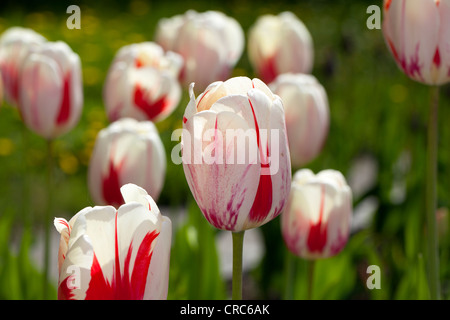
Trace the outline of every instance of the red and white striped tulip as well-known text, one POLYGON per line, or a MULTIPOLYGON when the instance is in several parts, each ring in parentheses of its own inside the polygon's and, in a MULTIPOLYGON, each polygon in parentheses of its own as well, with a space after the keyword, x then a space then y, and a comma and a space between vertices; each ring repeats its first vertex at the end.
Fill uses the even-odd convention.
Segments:
POLYGON ((280 74, 291 72, 292 73, 310 73, 313 67, 314 55, 313 41, 310 33, 302 21, 291 12, 286 11, 276 15, 264 15, 258 18, 254 25, 250 28, 248 36, 248 54, 250 62, 258 76, 266 83, 270 83, 280 74))
POLYGON ((230 75, 232 70, 241 56, 244 48, 244 33, 241 26, 235 19, 217 11, 208 11, 201 13, 189 9, 185 14, 159 20, 156 33, 156 41, 167 50, 175 51, 183 56, 185 63, 180 78, 185 87, 189 86, 191 82, 195 82, 198 89, 204 90, 210 83, 227 79, 230 75))
POLYGON ((172 228, 170 219, 161 215, 157 206, 151 197, 141 188, 135 185, 127 184, 120 189, 126 203, 116 210, 113 206, 104 206, 88 207, 80 211, 68 221, 62 218, 55 218, 54 223, 57 230, 61 235, 58 256, 58 269, 59 273, 58 290, 58 300, 158 300, 167 299, 172 228))
POLYGON ((303 166, 316 158, 322 149, 328 135, 329 127, 329 106, 326 91, 313 75, 305 74, 282 74, 275 79, 269 86, 273 92, 281 97, 285 112, 286 124, 292 164, 297 167, 303 166))
POLYGON ((166 159, 165 150, 155 125, 149 121, 140 122, 131 118, 123 118, 102 129, 97 135, 88 170, 88 183, 91 196, 96 205, 109 205, 118 206, 124 203, 120 191, 123 184, 132 183, 142 187, 157 201, 164 183, 166 168, 166 159))
POLYGON ((450 81, 450 0, 384 0, 384 13, 382 29, 385 40, 398 66, 407 76, 416 81, 430 85, 441 85, 450 81))
POLYGON ((83 90, 80 58, 66 43, 60 41, 56 42, 47 42, 40 45, 37 49, 30 53, 23 63, 19 84, 20 96, 19 108, 24 122, 28 128, 47 139, 55 138, 69 131, 76 126, 81 116, 83 105, 83 90))
POLYGON ((143 42, 122 47, 117 53, 110 67, 103 89, 103 98, 109 120, 113 122, 123 117, 130 117, 141 121, 148 120, 155 122, 163 120, 175 110, 181 98, 181 87, 177 80, 183 64, 183 60, 181 56, 173 52, 165 52, 158 44, 151 42, 143 42))
POLYGON ((183 168, 191 191, 198 205, 208 222, 218 229, 236 232, 258 227, 277 217, 284 208, 290 189, 291 167, 282 102, 261 80, 244 77, 236 77, 223 82, 212 83, 202 94, 195 98, 192 84, 190 88, 190 101, 186 109, 183 121, 182 150, 183 168))
POLYGON ((345 179, 339 171, 331 170, 324 170, 315 175, 310 169, 301 169, 295 173, 292 182, 291 190, 285 210, 281 217, 282 236, 289 250, 297 256, 308 259, 326 258, 338 254, 345 246, 348 240, 352 215, 352 192, 345 179))
POLYGON ((31 29, 20 27, 11 27, 2 34, 0 38, 0 69, 3 81, 5 97, 5 101, 12 106, 17 107, 19 102, 19 78, 24 61, 30 51, 46 41, 44 37, 31 29))

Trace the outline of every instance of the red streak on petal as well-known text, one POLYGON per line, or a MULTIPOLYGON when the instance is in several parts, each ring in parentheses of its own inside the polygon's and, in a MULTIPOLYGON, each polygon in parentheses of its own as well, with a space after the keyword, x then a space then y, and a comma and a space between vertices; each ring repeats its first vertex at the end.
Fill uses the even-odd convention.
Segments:
POLYGON ((268 58, 261 64, 259 71, 260 74, 262 78, 266 83, 270 83, 271 82, 276 78, 277 74, 278 74, 276 65, 275 56, 272 56, 268 58))
POLYGON ((115 248, 115 255, 112 282, 111 283, 104 277, 103 272, 95 255, 91 270, 91 279, 88 290, 86 292, 86 300, 100 300, 104 299, 111 300, 142 300, 144 296, 147 280, 148 271, 151 261, 153 251, 152 248, 153 241, 158 237, 159 233, 155 230, 146 234, 143 239, 138 249, 135 259, 133 269, 130 276, 130 265, 133 249, 133 243, 129 245, 126 256, 124 260, 124 270, 120 271, 120 260, 118 238, 119 236, 117 214, 116 212, 115 225, 115 238, 114 242, 115 248))
POLYGON ((187 118, 185 117, 183 117, 183 123, 186 123, 187 122, 187 118))
POLYGON ((71 104, 70 103, 70 74, 68 74, 65 79, 64 81, 63 90, 63 94, 61 104, 59 109, 59 113, 57 117, 57 123, 58 125, 62 125, 66 123, 69 119, 70 115, 71 104))
POLYGON ((436 51, 433 59, 433 63, 439 68, 441 63, 441 59, 440 55, 439 48, 436 48, 436 51))
POLYGON ((392 0, 388 0, 385 2, 385 6, 384 6, 386 11, 389 10, 392 0))
POLYGON ((322 223, 324 207, 325 193, 324 187, 322 187, 321 196, 321 202, 318 222, 315 224, 311 224, 309 233, 307 241, 308 249, 309 247, 310 252, 322 252, 326 244, 327 240, 327 230, 326 226, 322 223))
POLYGON ((153 120, 155 118, 165 110, 170 104, 170 102, 165 95, 161 96, 160 98, 155 101, 150 101, 149 96, 144 88, 143 90, 139 84, 135 86, 134 97, 134 103, 137 107, 139 109, 145 113, 149 120, 153 120))
MULTIPOLYGON (((258 222, 263 221, 268 215, 272 207, 272 195, 273 189, 271 177, 270 175, 260 175, 260 178, 256 195, 251 209, 249 215, 250 220, 258 222)), ((260 152, 261 156, 261 170, 271 167, 269 163, 263 164, 263 153, 260 146, 260 141, 259 128, 253 106, 249 99, 250 106, 253 114, 257 139, 258 148, 260 152)))
POLYGON ((57 294, 58 300, 73 300, 74 296, 71 289, 70 290, 67 283, 71 278, 71 276, 69 276, 63 280, 58 287, 58 291, 57 294))
POLYGON ((120 181, 119 172, 121 171, 122 163, 118 166, 115 166, 112 157, 109 162, 109 168, 107 176, 104 176, 102 180, 102 186, 103 198, 106 203, 114 206, 118 206, 123 205, 124 201, 120 191, 121 185, 120 181))
POLYGON ((388 37, 387 42, 388 40, 388 44, 392 52, 394 57, 397 62, 400 62, 399 56, 397 51, 394 45, 390 39, 388 37))

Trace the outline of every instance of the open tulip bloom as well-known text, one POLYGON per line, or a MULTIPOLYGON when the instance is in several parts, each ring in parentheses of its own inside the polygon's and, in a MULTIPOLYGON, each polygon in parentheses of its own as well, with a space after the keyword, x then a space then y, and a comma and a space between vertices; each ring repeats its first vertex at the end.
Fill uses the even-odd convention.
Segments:
POLYGON ((57 230, 61 235, 58 259, 59 280, 58 285, 58 299, 90 300, 167 299, 172 226, 170 219, 161 215, 157 206, 151 197, 141 188, 132 184, 127 184, 120 189, 126 203, 117 209, 111 206, 105 206, 89 207, 82 210, 68 221, 62 218, 55 218, 54 223, 57 230))
POLYGON ((141 121, 148 120, 155 122, 163 120, 175 110, 181 98, 181 87, 177 80, 183 64, 182 56, 170 51, 166 52, 157 44, 152 42, 143 42, 122 47, 117 53, 107 75, 103 91, 103 98, 109 120, 115 121, 123 117, 130 117, 141 121))
POLYGON ((324 170, 315 175, 308 169, 301 169, 294 174, 289 199, 284 212, 281 216, 282 235, 288 248, 293 254, 306 259, 326 258, 337 254, 343 249, 348 240, 352 213, 352 193, 343 176, 340 172, 333 170, 324 170))

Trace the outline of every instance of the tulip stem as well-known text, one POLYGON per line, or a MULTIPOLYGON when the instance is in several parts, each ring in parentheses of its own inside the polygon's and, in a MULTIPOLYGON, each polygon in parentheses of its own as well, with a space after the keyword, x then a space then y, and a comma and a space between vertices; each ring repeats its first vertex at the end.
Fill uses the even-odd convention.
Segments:
POLYGON ((242 258, 243 248, 244 230, 239 232, 232 232, 233 254, 233 263, 232 284, 232 300, 242 300, 242 258))
POLYGON ((308 285, 307 298, 308 300, 312 300, 313 293, 314 279, 315 260, 309 260, 307 261, 307 265, 308 271, 307 269, 308 275, 308 285))
POLYGON ((47 175, 46 179, 47 187, 47 207, 44 216, 44 235, 45 239, 44 248, 44 264, 43 295, 43 299, 48 299, 48 286, 49 270, 50 230, 50 218, 53 211, 53 199, 52 195, 53 179, 53 173, 52 175, 53 167, 53 140, 49 139, 47 142, 47 175))
POLYGON ((287 250, 286 261, 286 275, 285 300, 290 300, 294 299, 294 291, 296 280, 296 279, 297 257, 292 254, 289 250, 287 250))
POLYGON ((439 268, 438 240, 437 235, 437 224, 436 220, 437 200, 437 165, 438 143, 438 115, 439 93, 439 87, 434 85, 431 89, 431 100, 429 112, 429 117, 427 139, 427 144, 426 187, 426 204, 427 226, 427 234, 429 278, 429 282, 430 298, 434 300, 440 299, 439 268))

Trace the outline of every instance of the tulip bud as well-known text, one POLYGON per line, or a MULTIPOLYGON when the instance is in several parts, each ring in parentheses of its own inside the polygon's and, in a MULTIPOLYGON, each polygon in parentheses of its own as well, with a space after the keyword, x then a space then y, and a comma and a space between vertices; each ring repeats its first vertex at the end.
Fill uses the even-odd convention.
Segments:
POLYGON ((251 79, 244 77, 236 77, 223 82, 214 82, 196 99, 193 92, 193 84, 190 89, 190 101, 185 112, 183 122, 182 148, 183 168, 191 191, 199 207, 208 221, 216 228, 236 232, 258 227, 277 217, 283 209, 290 190, 291 168, 283 108, 281 99, 272 93, 268 87, 258 79, 251 79))
POLYGON ((164 147, 154 124, 149 121, 140 122, 131 118, 122 118, 100 131, 96 139, 88 170, 88 182, 91 195, 96 205, 112 205, 116 207, 124 203, 119 189, 125 184, 132 183, 141 186, 157 201, 163 186, 166 169, 166 157, 164 147))
POLYGON ((12 106, 17 107, 19 102, 19 78, 24 61, 30 51, 34 49, 47 40, 44 37, 31 29, 19 27, 11 27, 4 32, 0 38, 0 69, 3 81, 5 101, 12 106))
POLYGON ((30 53, 24 62, 19 82, 20 96, 19 110, 25 123, 31 130, 47 139, 55 138, 71 130, 78 122, 81 115, 83 103, 83 94, 80 57, 64 42, 46 42, 30 53))
POLYGON ((310 162, 319 154, 322 149, 328 134, 329 124, 329 109, 327 95, 323 87, 314 76, 305 74, 284 74, 277 77, 269 86, 274 93, 280 96, 283 102, 286 120, 286 124, 292 164, 295 166, 300 167, 310 162))
POLYGON ((324 170, 315 175, 308 169, 301 169, 295 173, 286 209, 281 216, 281 225, 283 238, 289 250, 297 256, 308 259, 326 258, 338 254, 344 247, 348 241, 352 212, 352 193, 343 176, 340 172, 333 170, 324 170))
POLYGON ((312 37, 303 22, 296 17, 292 12, 283 12, 276 16, 272 15, 264 15, 258 18, 254 25, 250 28, 248 36, 248 54, 250 62, 258 76, 266 83, 272 82, 279 74, 291 72, 294 73, 310 73, 313 67, 314 54, 312 37))
POLYGON ((382 28, 383 34, 387 45, 400 69, 409 77, 416 81, 430 85, 441 85, 450 81, 450 0, 384 0, 384 18, 382 28))
POLYGON ((120 189, 126 203, 117 210, 110 206, 87 207, 79 212, 68 221, 62 218, 55 218, 54 223, 57 230, 61 235, 58 256, 58 269, 59 273, 58 288, 58 300, 133 300, 166 299, 168 291, 169 268, 172 228, 170 219, 162 215, 153 199, 141 188, 132 184, 127 184, 120 189))
POLYGON ((165 50, 171 50, 176 52, 183 56, 185 63, 180 78, 181 82, 187 87, 190 83, 195 82, 198 89, 203 90, 206 86, 215 81, 227 79, 242 54, 244 45, 244 34, 242 28, 236 20, 220 12, 214 11, 207 11, 202 13, 198 13, 193 10, 189 10, 183 15, 179 15, 169 18, 161 19, 158 24, 156 34, 156 41, 163 46, 165 50))
POLYGON ((160 46, 152 42, 144 42, 137 44, 133 44, 122 47, 117 53, 108 72, 103 91, 103 97, 108 117, 111 122, 123 117, 130 117, 140 121, 147 120, 155 122, 163 120, 171 114, 177 106, 181 98, 181 88, 178 82, 178 78, 183 62, 182 57, 174 52, 164 52, 160 46))

